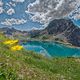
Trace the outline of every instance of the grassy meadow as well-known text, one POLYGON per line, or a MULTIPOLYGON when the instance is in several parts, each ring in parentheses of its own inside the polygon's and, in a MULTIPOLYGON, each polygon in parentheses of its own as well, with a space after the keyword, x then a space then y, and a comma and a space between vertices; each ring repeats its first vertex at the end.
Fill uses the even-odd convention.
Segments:
POLYGON ((9 49, 9 45, 6 45, 2 43, 6 40, 8 40, 8 38, 7 38, 2 34, 0 34, 0 80, 80 80, 80 58, 50 58, 52 59, 44 57, 41 55, 39 55, 31 51, 26 51, 28 50, 23 49, 19 51, 12 51, 9 49))

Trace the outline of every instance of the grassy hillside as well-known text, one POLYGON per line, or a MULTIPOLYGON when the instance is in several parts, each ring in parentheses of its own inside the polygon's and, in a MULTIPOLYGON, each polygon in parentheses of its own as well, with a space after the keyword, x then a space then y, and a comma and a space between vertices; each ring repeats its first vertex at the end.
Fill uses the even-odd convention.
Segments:
POLYGON ((27 51, 23 49, 24 50, 18 51, 11 51, 8 47, 8 46, 3 44, 2 41, 7 40, 7 38, 5 36, 1 35, 0 36, 0 80, 80 80, 80 59, 78 58, 58 58, 48 59, 40 55, 35 54, 34 52, 27 51))

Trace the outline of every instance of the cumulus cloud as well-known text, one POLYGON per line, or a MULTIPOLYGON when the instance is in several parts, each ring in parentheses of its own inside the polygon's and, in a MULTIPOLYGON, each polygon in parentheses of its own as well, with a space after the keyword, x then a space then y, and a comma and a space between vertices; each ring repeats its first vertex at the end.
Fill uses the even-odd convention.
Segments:
POLYGON ((0 1, 0 13, 1 15, 4 11, 3 7, 3 3, 4 2, 0 1))
POLYGON ((80 0, 37 0, 34 2, 29 4, 28 6, 28 10, 24 11, 27 13, 29 13, 33 14, 31 17, 31 18, 33 21, 37 21, 44 24, 49 22, 50 21, 58 18, 62 18, 68 16, 69 16, 69 14, 73 12, 74 9, 74 12, 76 8, 77 9, 80 4, 80 0))
POLYGON ((15 10, 12 8, 10 8, 7 12, 8 15, 11 15, 15 13, 15 10))
POLYGON ((41 27, 37 28, 38 27, 33 27, 29 30, 43 30, 45 28, 41 27))
POLYGON ((73 12, 68 16, 71 18, 76 20, 80 19, 80 4, 77 9, 73 10, 73 12))
POLYGON ((0 13, 1 15, 4 11, 3 7, 0 7, 0 13))
POLYGON ((15 10, 11 7, 15 7, 16 6, 14 2, 10 2, 5 4, 2 2, 2 0, 0 2, 0 14, 2 14, 4 12, 8 14, 9 15, 11 15, 15 13, 15 10), (7 9, 3 8, 7 6, 11 8, 6 11, 6 10, 7 9))
POLYGON ((18 2, 24 2, 26 0, 13 0, 11 1, 18 2))
POLYGON ((10 5, 14 7, 16 6, 16 4, 12 2, 9 2, 9 6, 10 5))
POLYGON ((16 3, 12 2, 6 3, 6 5, 10 7, 12 6, 13 7, 17 6, 16 5, 16 3))
POLYGON ((77 19, 80 19, 80 14, 76 14, 74 17, 75 21, 77 19))
POLYGON ((0 3, 0 7, 3 6, 3 2, 1 0, 0 3))
POLYGON ((27 20, 23 19, 18 19, 12 18, 10 19, 4 19, 6 20, 0 23, 3 25, 10 26, 14 25, 18 25, 23 24, 27 22, 27 20))

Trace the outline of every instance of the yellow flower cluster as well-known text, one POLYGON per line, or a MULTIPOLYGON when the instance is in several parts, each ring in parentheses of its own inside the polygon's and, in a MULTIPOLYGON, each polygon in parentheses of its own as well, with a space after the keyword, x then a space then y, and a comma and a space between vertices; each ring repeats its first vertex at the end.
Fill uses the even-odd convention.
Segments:
POLYGON ((21 46, 16 43, 20 42, 17 40, 7 40, 3 42, 5 45, 9 45, 10 46, 10 50, 13 51, 15 51, 23 49, 23 46, 21 46), (13 45, 14 45, 14 46, 13 47, 13 45))
POLYGON ((19 42, 17 41, 19 40, 8 40, 4 41, 4 44, 8 45, 12 45, 19 42))
POLYGON ((23 46, 17 45, 10 48, 12 49, 10 50, 14 51, 23 49, 23 46))

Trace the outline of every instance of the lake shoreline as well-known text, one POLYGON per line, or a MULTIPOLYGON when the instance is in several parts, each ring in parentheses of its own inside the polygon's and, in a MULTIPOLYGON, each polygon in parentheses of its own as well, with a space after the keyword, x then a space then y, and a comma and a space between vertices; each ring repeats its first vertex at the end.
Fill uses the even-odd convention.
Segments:
POLYGON ((80 52, 80 48, 78 48, 70 47, 58 42, 48 41, 42 41, 34 40, 36 41, 30 40, 26 41, 28 42, 22 42, 22 44, 20 45, 25 46, 23 47, 27 50, 33 51, 40 54, 47 55, 47 56, 50 55, 52 57, 80 57, 80 53, 78 52, 80 52))
POLYGON ((52 40, 44 40, 32 39, 33 40, 29 39, 27 40, 20 40, 20 43, 25 43, 29 41, 34 41, 45 42, 49 42, 58 43, 66 46, 67 47, 80 49, 80 47, 76 46, 73 45, 67 42, 58 41, 52 40))

